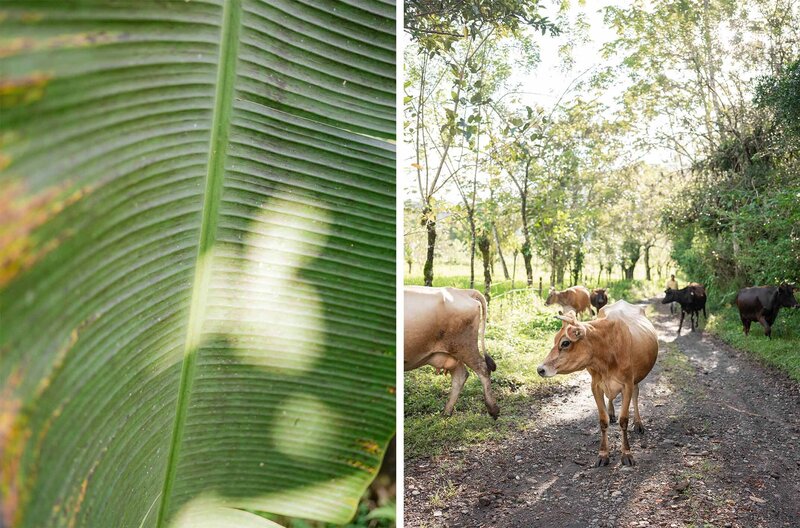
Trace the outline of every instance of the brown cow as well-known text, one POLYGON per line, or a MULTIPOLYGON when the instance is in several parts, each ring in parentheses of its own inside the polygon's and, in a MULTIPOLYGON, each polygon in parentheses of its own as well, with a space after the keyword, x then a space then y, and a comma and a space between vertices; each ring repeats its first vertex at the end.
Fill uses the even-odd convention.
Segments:
POLYGON ((404 290, 404 370, 409 371, 429 364, 439 371, 448 371, 452 377, 452 388, 444 413, 448 416, 452 414, 455 404, 468 376, 466 365, 477 374, 483 386, 484 400, 490 415, 496 419, 499 411, 490 388, 490 371, 496 370, 496 365, 485 349, 485 327, 487 315, 487 307, 485 297, 477 290, 408 286, 404 290), (482 344, 483 356, 478 347, 478 337, 482 344))
POLYGON ((557 304, 561 305, 565 313, 571 310, 579 314, 584 311, 588 310, 591 315, 595 315, 591 307, 589 290, 582 286, 574 286, 562 291, 556 291, 554 287, 551 287, 545 303, 547 305, 557 304))
POLYGON ((558 317, 562 320, 562 329, 555 335, 554 346, 537 371, 543 378, 585 369, 592 375, 591 387, 598 410, 601 433, 601 443, 596 466, 607 465, 609 461, 607 430, 614 413, 613 400, 621 391, 623 396, 619 420, 623 438, 621 459, 623 465, 633 465, 627 430, 631 399, 634 405, 634 430, 640 434, 644 433, 638 405, 639 384, 652 369, 658 355, 658 343, 654 327, 644 314, 644 309, 620 300, 601 309, 596 320, 588 322, 579 322, 573 312, 558 317), (607 405, 604 396, 609 399, 607 405))

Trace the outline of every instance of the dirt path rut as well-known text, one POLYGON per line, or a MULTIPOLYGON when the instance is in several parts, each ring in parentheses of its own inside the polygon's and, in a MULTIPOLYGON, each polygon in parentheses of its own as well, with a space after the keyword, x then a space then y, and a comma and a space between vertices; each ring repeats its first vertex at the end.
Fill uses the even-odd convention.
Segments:
POLYGON ((685 527, 769 527, 800 526, 800 386, 785 375, 763 365, 703 332, 687 333, 677 338, 677 319, 658 303, 652 319, 659 334, 660 354, 655 369, 641 385, 640 408, 647 431, 644 438, 632 433, 632 452, 637 465, 632 468, 620 466, 620 432, 616 423, 608 429, 612 458, 609 467, 592 468, 599 445, 599 428, 587 372, 575 375, 530 415, 531 427, 502 441, 449 452, 437 458, 406 460, 405 527, 628 527, 632 526, 685 527))

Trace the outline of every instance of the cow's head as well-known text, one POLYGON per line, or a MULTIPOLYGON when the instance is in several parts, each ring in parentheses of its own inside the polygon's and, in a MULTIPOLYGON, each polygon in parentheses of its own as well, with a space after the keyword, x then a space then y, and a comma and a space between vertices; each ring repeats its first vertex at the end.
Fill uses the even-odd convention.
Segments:
POLYGON ((778 299, 779 306, 783 307, 800 308, 800 305, 797 301, 794 296, 794 292, 797 288, 790 284, 783 282, 778 288, 778 299))
POLYGON ((667 304, 671 302, 676 302, 676 290, 670 289, 672 288, 667 288, 665 291, 665 296, 663 300, 662 299, 662 304, 667 304))
POLYGON ((608 298, 607 296, 606 289, 604 288, 598 288, 594 290, 596 297, 596 298, 599 303, 608 302, 608 298))
POLYGON ((555 288, 556 287, 551 286, 547 297, 545 303, 545 305, 549 305, 548 306, 557 302, 558 294, 557 296, 558 293, 555 288))
POLYGON ((568 311, 566 315, 557 316, 562 322, 562 327, 555 337, 553 347, 543 362, 537 369, 538 374, 543 377, 551 377, 557 374, 568 374, 585 368, 591 356, 590 348, 584 340, 587 330, 587 326, 579 322, 574 311, 568 311))

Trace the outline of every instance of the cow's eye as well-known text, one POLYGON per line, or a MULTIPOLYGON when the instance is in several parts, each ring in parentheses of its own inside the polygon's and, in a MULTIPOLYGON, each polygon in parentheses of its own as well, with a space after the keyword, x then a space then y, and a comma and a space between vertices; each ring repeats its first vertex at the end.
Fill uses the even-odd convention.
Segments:
POLYGON ((565 339, 564 341, 563 339, 560 345, 561 349, 569 347, 571 343, 571 341, 565 339))

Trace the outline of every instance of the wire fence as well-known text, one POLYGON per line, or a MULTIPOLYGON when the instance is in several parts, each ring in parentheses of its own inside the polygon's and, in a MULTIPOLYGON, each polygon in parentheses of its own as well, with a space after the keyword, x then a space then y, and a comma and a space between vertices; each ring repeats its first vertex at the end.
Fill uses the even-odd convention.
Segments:
POLYGON ((537 289, 525 287, 506 291, 493 296, 490 305, 490 312, 496 313, 499 317, 503 317, 506 313, 528 307, 534 303, 539 304, 542 300, 541 295, 537 289))

